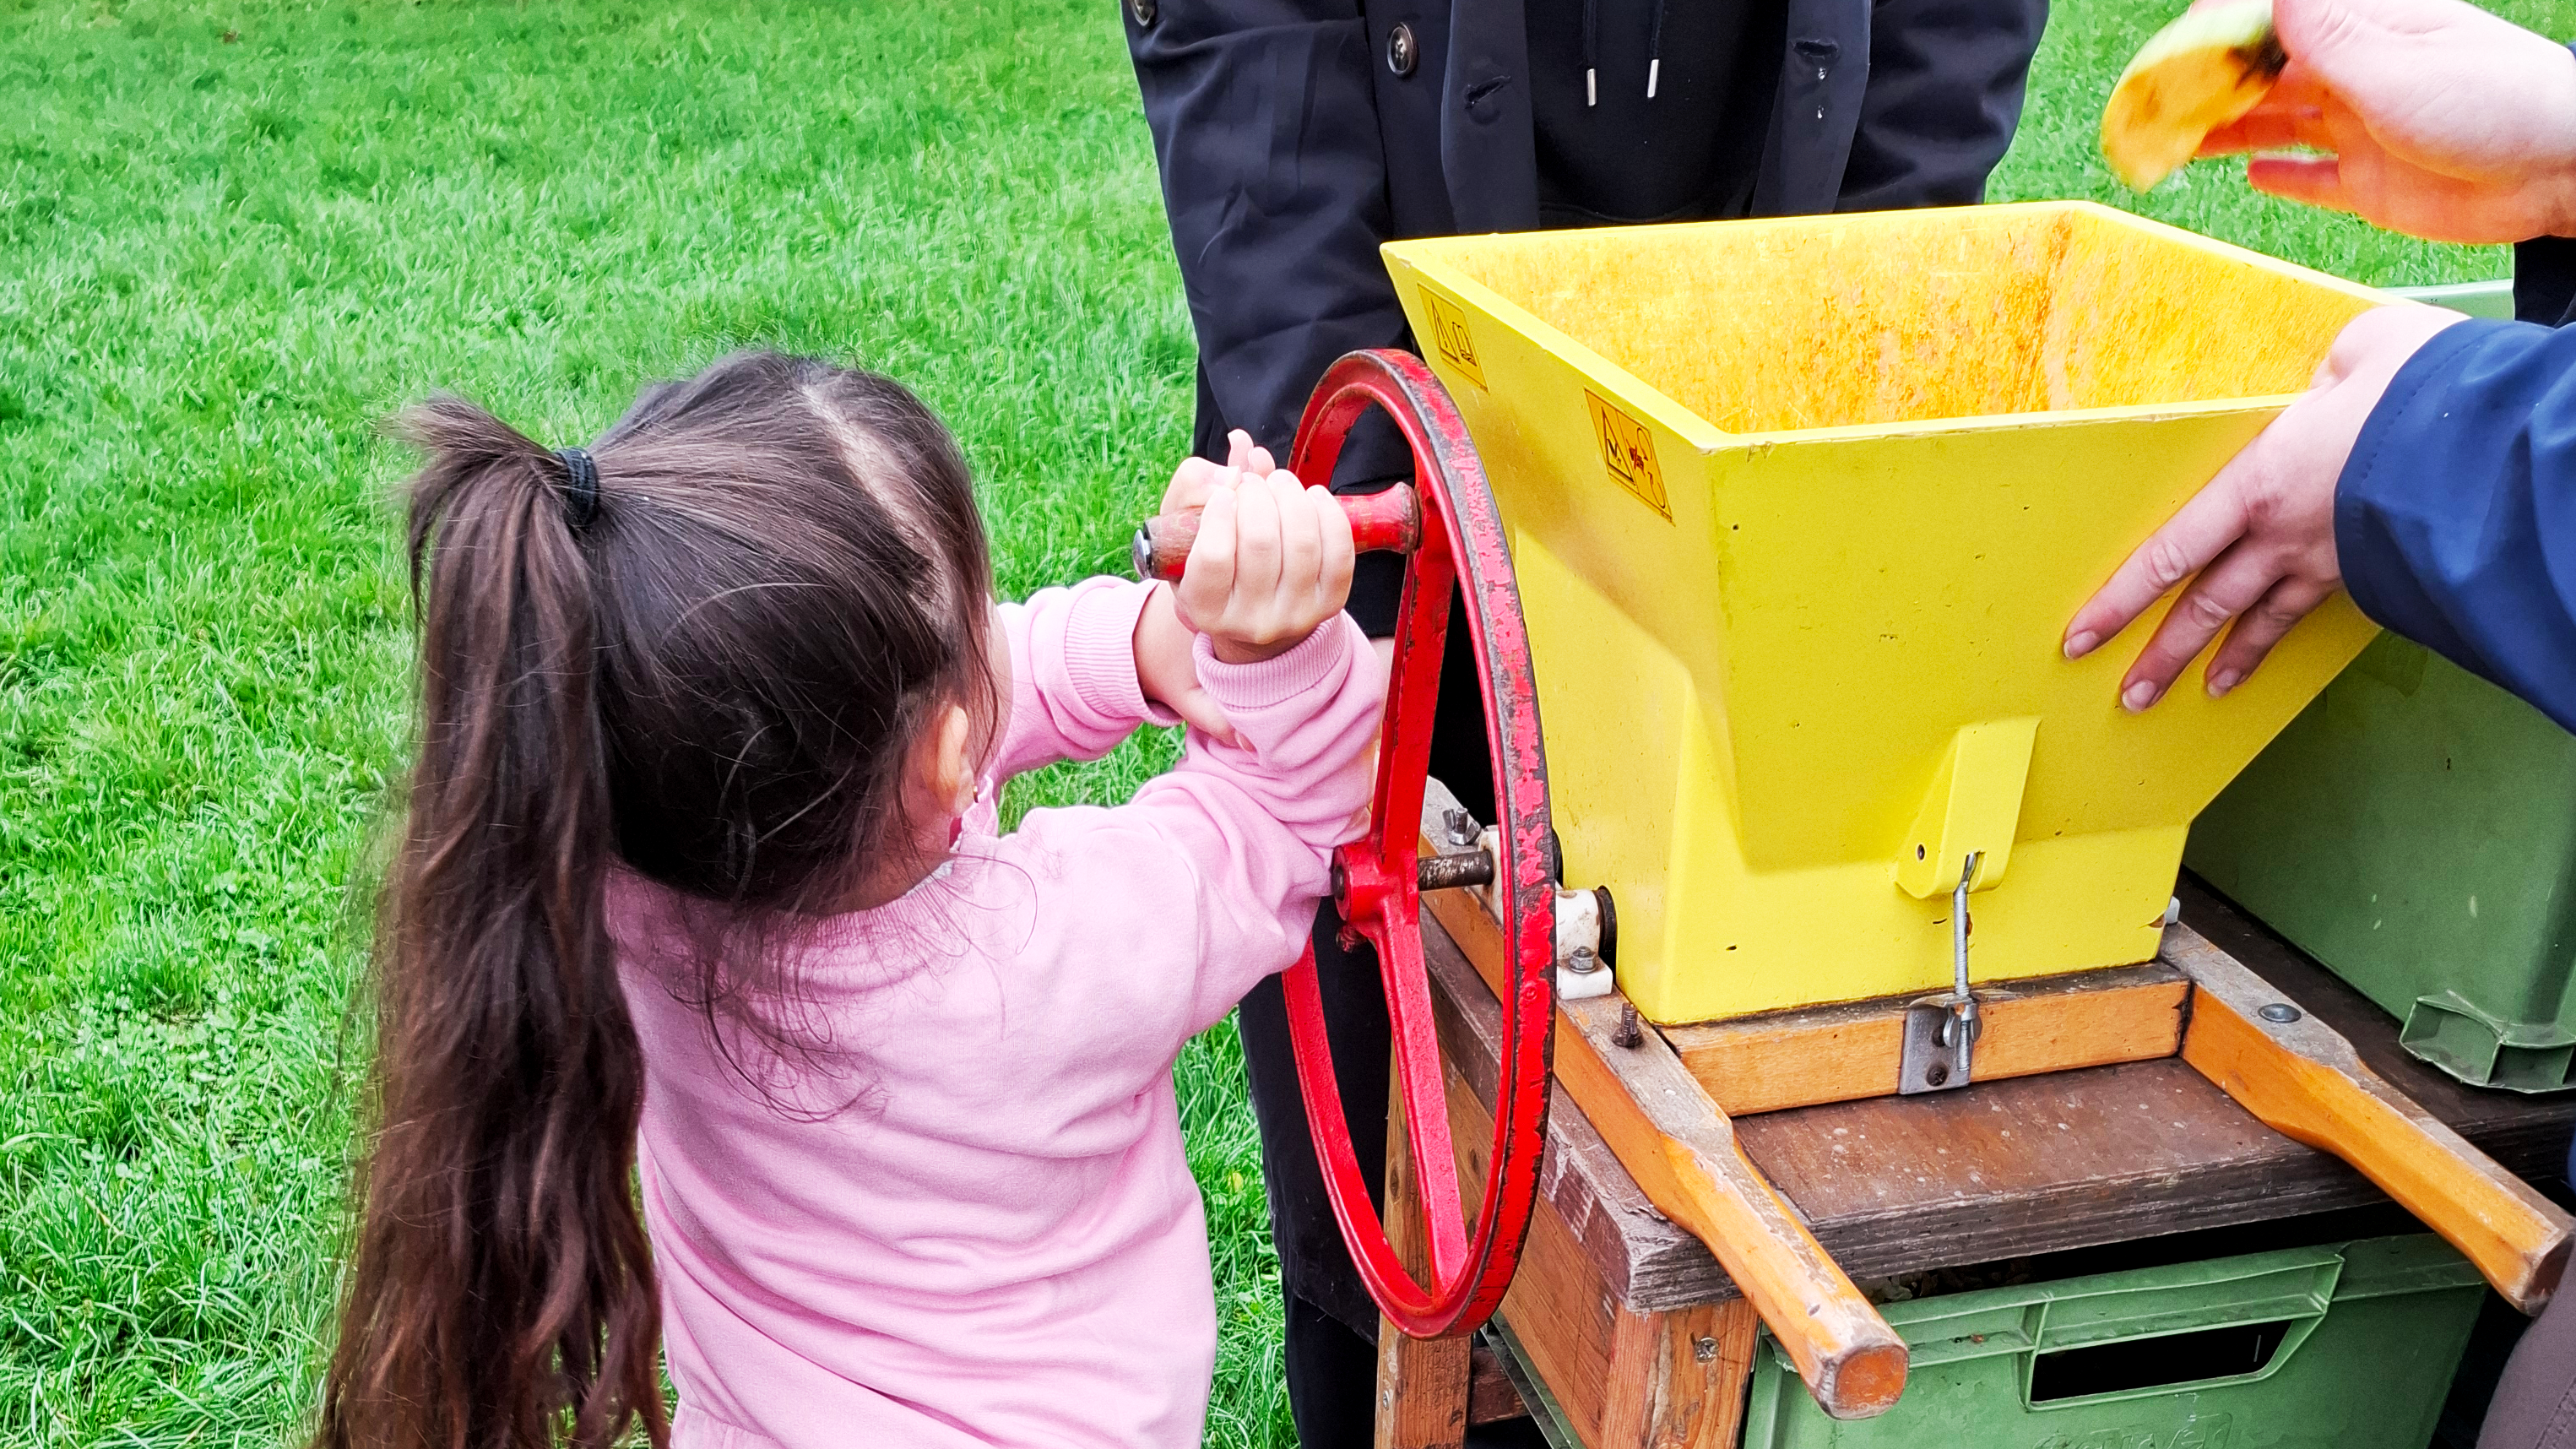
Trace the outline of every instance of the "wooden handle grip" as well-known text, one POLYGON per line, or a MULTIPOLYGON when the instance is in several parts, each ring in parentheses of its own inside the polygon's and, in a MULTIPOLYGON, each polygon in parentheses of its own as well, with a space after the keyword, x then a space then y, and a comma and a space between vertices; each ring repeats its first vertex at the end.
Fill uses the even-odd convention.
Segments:
POLYGON ((2558 1284, 2576 1239, 2576 1221, 2369 1069, 2343 1036, 2301 1011, 2245 968, 2182 926, 2169 929, 2164 955, 2194 979, 2194 998, 2182 1052, 2184 1059, 2271 1128, 2344 1159, 2469 1258, 2501 1295, 2529 1314, 2541 1310, 2558 1284), (2263 1017, 2266 1006, 2287 1020, 2263 1017))
MULTIPOLYGON (((1398 484, 1379 493, 1340 495, 1337 499, 1352 524, 1355 548, 1360 552, 1387 551, 1409 553, 1420 544, 1420 517, 1418 499, 1411 484, 1398 484)), ((1178 582, 1198 533, 1200 514, 1196 511, 1157 515, 1141 524, 1134 538, 1132 560, 1139 578, 1178 582)))
POLYGON ((1908 1376, 1908 1348, 1739 1149, 1730 1123, 1690 1078, 1658 1034, 1649 1029, 1638 1047, 1619 1047, 1613 1035, 1626 999, 1615 996, 1563 1003, 1555 1065, 1560 1080, 1657 1208, 1706 1243, 1789 1355, 1815 1402, 1836 1419, 1860 1419, 1884 1413, 1898 1401, 1908 1376), (1687 1094, 1640 1090, 1636 1058, 1651 1052, 1670 1059, 1670 1067, 1692 1090, 1687 1094), (1615 1073, 1603 1057, 1606 1050, 1628 1058, 1615 1073), (1686 1115, 1691 1122, 1657 1120, 1686 1115))

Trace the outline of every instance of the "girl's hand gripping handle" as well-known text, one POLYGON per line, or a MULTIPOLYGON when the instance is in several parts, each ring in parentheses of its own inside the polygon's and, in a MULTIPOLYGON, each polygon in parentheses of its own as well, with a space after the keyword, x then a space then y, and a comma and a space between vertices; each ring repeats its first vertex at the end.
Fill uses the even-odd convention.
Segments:
MULTIPOLYGON (((1414 489, 1408 484, 1399 484, 1376 494, 1329 495, 1346 517, 1356 552, 1411 552, 1420 542, 1420 520, 1414 489)), ((1133 544, 1133 565, 1139 578, 1178 582, 1202 529, 1202 512, 1191 509, 1161 513, 1139 525, 1133 544)))
POLYGON ((1305 486, 1283 469, 1255 476, 1230 469, 1206 494, 1174 598, 1183 624, 1208 637, 1216 658, 1230 664, 1257 663, 1288 651, 1346 605, 1356 550, 1350 520, 1327 489, 1305 486))

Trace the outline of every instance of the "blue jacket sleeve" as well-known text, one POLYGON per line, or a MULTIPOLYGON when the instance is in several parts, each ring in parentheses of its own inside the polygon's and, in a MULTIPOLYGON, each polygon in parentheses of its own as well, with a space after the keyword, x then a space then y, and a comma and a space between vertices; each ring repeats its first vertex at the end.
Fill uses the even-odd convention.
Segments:
POLYGON ((2047 19, 2048 0, 1875 0, 1871 7, 1867 87, 1834 209, 1845 212, 1981 202, 1987 178, 2011 144, 2024 104, 2027 75, 2047 19))
POLYGON ((2576 730, 2576 329, 2556 331, 2527 323, 2471 320, 2437 333, 2397 374, 2362 430, 2337 485, 2335 530, 2345 584, 2366 615, 2528 700, 2567 729, 2576 730))

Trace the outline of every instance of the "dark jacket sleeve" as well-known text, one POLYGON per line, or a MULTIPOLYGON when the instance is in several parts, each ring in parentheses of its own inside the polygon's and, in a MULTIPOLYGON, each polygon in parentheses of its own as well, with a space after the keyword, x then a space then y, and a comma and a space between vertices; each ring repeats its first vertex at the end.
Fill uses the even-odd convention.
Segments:
POLYGON ((2576 239, 2543 236, 2516 244, 2513 286, 2516 319, 2552 327, 2571 321, 2570 312, 2576 310, 2576 239))
POLYGON ((2047 0, 1876 0, 1871 9, 1868 82, 1835 209, 1844 212, 1980 202, 1989 175, 2009 147, 2023 109, 2028 72, 2047 19, 2047 0))
POLYGON ((2338 482, 2334 524, 2345 584, 2366 615, 2528 700, 2563 726, 2576 731, 2576 330, 2555 331, 2522 322, 2471 320, 2438 333, 2400 370, 2367 421, 2338 482))
POLYGON ((1309 392, 1330 361, 1353 348, 1397 346, 1408 332, 1377 248, 1391 234, 1384 162, 1365 31, 1356 0, 1159 0, 1151 24, 1138 25, 1135 5, 1122 7, 1145 112, 1156 150, 1174 245, 1197 336, 1207 397, 1227 421, 1284 457, 1309 392))

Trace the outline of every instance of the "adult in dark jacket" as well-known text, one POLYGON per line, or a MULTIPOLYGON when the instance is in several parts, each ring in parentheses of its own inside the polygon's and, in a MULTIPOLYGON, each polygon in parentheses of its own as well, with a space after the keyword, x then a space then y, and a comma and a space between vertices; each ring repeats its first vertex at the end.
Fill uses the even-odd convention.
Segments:
MULTIPOLYGON (((2065 651, 2076 657, 2112 638, 2173 586, 2191 580, 2123 681, 2122 704, 2150 709, 2223 627, 2228 631, 2204 672, 2204 688, 2221 695, 2247 675, 2294 622, 2340 586, 2376 621, 2499 683, 2576 731, 2576 327, 2567 327, 2576 281, 2576 119, 2576 54, 2457 0, 2275 0, 2276 23, 2293 62, 2264 106, 2205 146, 2205 154, 2304 146, 2324 154, 2254 159, 2248 175, 2258 188, 2355 212, 2376 223, 2441 241, 2517 242, 2516 321, 2476 321, 2426 307, 2388 307, 2358 317, 2338 339, 2311 392, 2290 407, 2132 557, 2069 626, 2065 651)), ((2576 1284, 2568 1284, 2520 1341, 2492 1401, 2479 1449, 2576 1449, 2576 1284)))
MULTIPOLYGON (((1332 360, 1352 349, 1412 345, 1377 247, 1398 237, 1976 202, 2013 135, 2047 0, 1123 0, 1126 25, 1200 350, 1195 451, 1223 460, 1232 429, 1283 458, 1309 391, 1332 360)), ((1287 1298, 1287 1378, 1301 1439, 1321 1449, 1367 1441, 1373 1401, 1375 1310, 1350 1267, 1315 1170, 1275 981, 1247 998, 1240 1019, 1287 1298)), ((1381 1162, 1388 1038, 1374 960, 1340 952, 1327 925, 1316 940, 1345 1103, 1364 1164, 1381 1162)), ((1475 722, 1445 709, 1433 765, 1479 815, 1491 816, 1475 722)), ((1337 487, 1374 487, 1411 471, 1392 429, 1363 427, 1346 450, 1337 487)), ((1377 636, 1392 633, 1398 574, 1381 556, 1364 562, 1351 610, 1377 636)))

